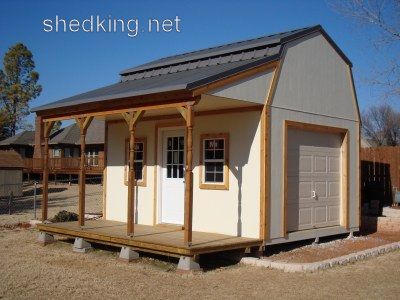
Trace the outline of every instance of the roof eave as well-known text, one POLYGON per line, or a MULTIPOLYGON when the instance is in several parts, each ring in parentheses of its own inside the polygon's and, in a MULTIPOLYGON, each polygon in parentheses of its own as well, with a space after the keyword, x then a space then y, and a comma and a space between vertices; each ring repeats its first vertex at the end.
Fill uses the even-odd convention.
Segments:
POLYGON ((37 115, 45 118, 53 118, 68 119, 64 116, 76 116, 86 114, 102 112, 108 112, 114 110, 133 109, 139 107, 144 107, 149 104, 147 100, 152 99, 151 105, 156 105, 165 101, 176 102, 185 100, 186 101, 194 97, 193 96, 192 92, 187 89, 180 89, 178 90, 173 90, 159 93, 139 95, 131 97, 119 98, 108 98, 102 101, 93 101, 89 103, 84 103, 72 105, 67 105, 60 107, 57 106, 46 109, 36 109, 35 111, 37 115))

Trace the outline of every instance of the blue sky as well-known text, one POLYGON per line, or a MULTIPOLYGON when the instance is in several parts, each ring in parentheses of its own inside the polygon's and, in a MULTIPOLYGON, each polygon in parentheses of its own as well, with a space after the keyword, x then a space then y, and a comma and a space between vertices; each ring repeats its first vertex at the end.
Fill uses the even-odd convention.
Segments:
MULTIPOLYGON (((8 48, 18 42, 24 42, 33 53, 43 90, 42 95, 30 103, 32 107, 37 106, 109 84, 117 82, 119 71, 161 57, 235 41, 317 24, 321 24, 353 63, 353 70, 361 110, 380 100, 380 91, 366 83, 366 79, 385 56, 370 45, 371 29, 355 26, 351 21, 332 11, 328 6, 328 2, 322 0, 292 1, 162 1, 38 1, 3 0, 0 4, 0 56, 1 60, 8 48), (149 18, 161 19, 180 17, 180 32, 158 33, 141 32, 135 37, 128 37, 126 32, 111 33, 61 32, 44 32, 43 19, 54 19, 57 14, 60 18, 84 20, 92 15, 96 16, 129 19, 138 19, 140 28, 149 18)), ((27 120, 33 124, 32 114, 27 120)))

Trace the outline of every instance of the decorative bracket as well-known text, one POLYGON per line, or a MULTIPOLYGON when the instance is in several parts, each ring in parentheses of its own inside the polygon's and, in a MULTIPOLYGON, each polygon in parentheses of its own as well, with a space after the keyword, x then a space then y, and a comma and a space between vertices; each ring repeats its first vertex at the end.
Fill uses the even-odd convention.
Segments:
POLYGON ((126 122, 128 126, 130 131, 133 130, 136 125, 143 115, 145 111, 143 110, 139 110, 137 111, 127 112, 123 112, 122 115, 126 122))

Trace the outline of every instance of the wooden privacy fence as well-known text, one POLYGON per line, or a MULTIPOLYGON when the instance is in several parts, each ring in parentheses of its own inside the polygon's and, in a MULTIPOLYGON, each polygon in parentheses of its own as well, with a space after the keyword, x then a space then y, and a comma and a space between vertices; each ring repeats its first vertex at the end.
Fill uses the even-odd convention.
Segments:
POLYGON ((400 191, 400 147, 377 147, 375 148, 362 148, 360 153, 361 165, 361 199, 363 204, 370 203, 374 200, 379 201, 380 208, 385 205, 391 205, 393 201, 393 189, 397 187, 400 191))

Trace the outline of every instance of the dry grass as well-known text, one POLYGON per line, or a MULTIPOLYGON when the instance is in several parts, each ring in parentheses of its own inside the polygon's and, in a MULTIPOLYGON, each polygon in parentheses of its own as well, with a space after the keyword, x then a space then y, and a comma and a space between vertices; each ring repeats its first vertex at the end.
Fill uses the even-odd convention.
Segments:
MULTIPOLYGON (((61 183, 55 184, 50 182, 49 187, 48 217, 51 218, 61 210, 65 210, 77 213, 78 207, 78 185, 75 184, 71 185, 61 183)), ((0 215, 0 226, 13 224, 22 222, 26 222, 34 218, 33 201, 33 185, 24 187, 24 197, 16 198, 13 205, 12 213, 10 216, 4 202, 0 215)), ((95 213, 102 212, 102 186, 99 184, 87 184, 86 187, 85 209, 86 213, 95 213)), ((40 203, 41 199, 41 195, 37 195, 37 218, 41 217, 40 203)), ((41 193, 39 189, 38 194, 41 193)))
POLYGON ((400 251, 395 252, 350 265, 310 274, 295 274, 269 269, 237 265, 212 270, 204 273, 179 275, 174 270, 174 264, 159 260, 143 259, 136 263, 128 264, 118 261, 116 252, 99 250, 86 254, 72 253, 70 243, 60 242, 44 247, 36 243, 37 232, 33 230, 10 230, 2 229, 0 233, 0 298, 109 298, 168 299, 185 298, 189 299, 206 298, 283 298, 391 298, 396 299, 400 293, 398 278, 400 278, 400 251))

